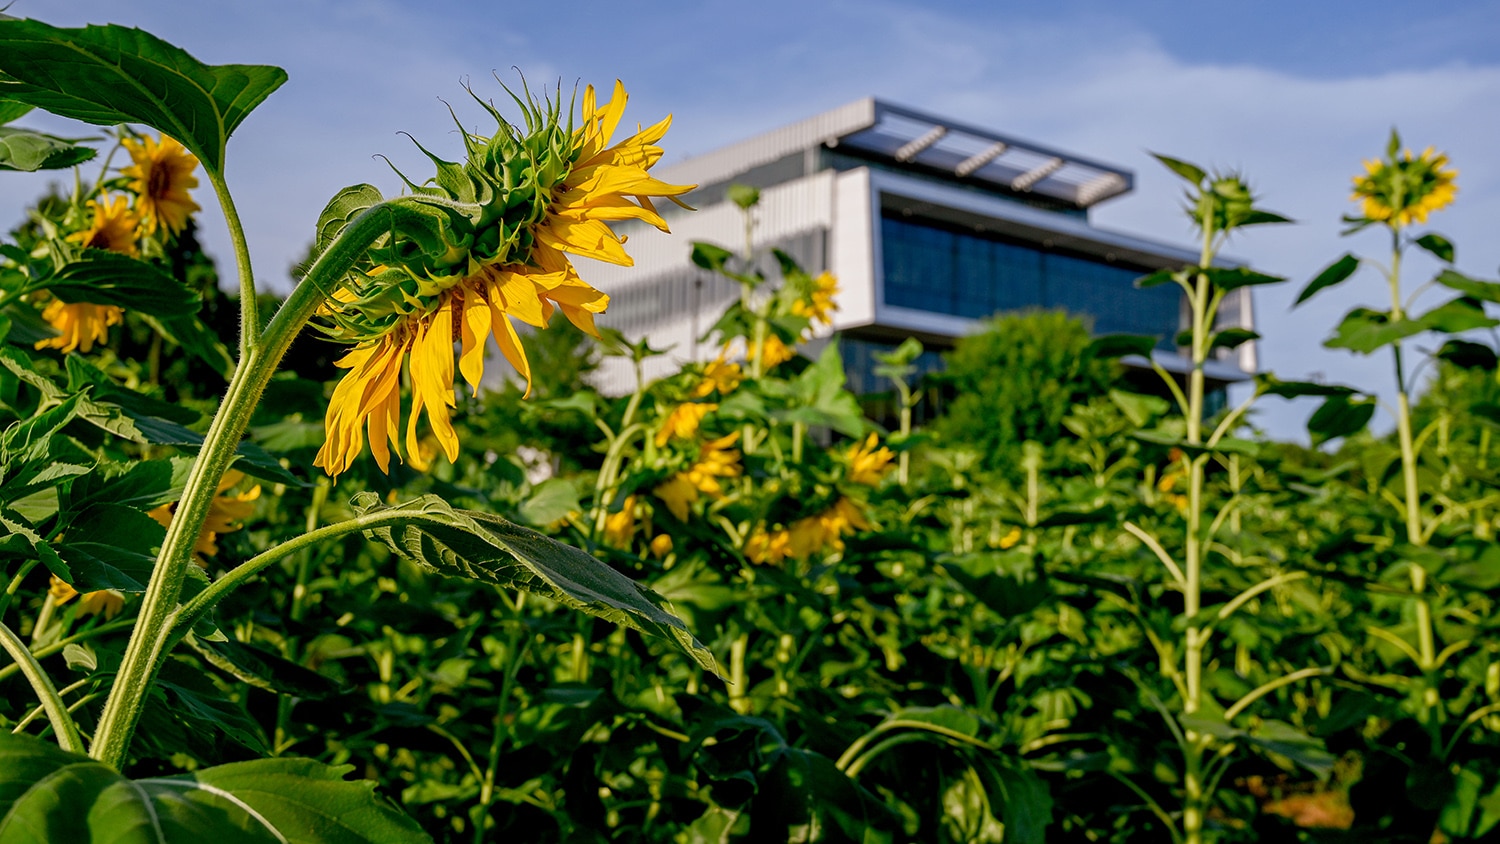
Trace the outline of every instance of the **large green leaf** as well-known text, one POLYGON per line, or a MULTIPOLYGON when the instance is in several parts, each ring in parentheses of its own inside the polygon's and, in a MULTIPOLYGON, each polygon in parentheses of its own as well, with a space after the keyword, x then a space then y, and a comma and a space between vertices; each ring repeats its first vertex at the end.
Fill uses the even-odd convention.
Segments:
POLYGON ((45 288, 63 302, 118 306, 132 311, 159 317, 183 316, 196 313, 201 305, 199 296, 180 281, 153 265, 118 253, 96 249, 84 250, 83 260, 70 263, 44 282, 45 288))
POLYGON ((286 73, 278 67, 255 65, 206 65, 180 49, 142 30, 112 25, 63 30, 35 20, 0 20, 0 98, 25 103, 67 117, 98 125, 143 123, 178 140, 212 172, 223 173, 226 141, 250 111, 287 80, 286 73))
POLYGON ((1299 295, 1293 306, 1299 305, 1321 290, 1338 284, 1349 278, 1359 268, 1359 260, 1351 254, 1347 253, 1321 271, 1303 290, 1299 295))
POLYGON ((364 491, 354 498, 354 505, 361 514, 388 513, 401 515, 401 523, 373 529, 369 533, 402 557, 444 574, 466 577, 537 593, 566 606, 673 641, 704 669, 720 674, 713 654, 690 633, 680 619, 658 607, 654 593, 586 553, 489 514, 454 509, 437 496, 428 495, 395 507, 382 506, 374 493, 364 491))
POLYGON ((374 794, 374 782, 349 782, 342 778, 353 766, 331 767, 311 760, 288 758, 264 759, 218 766, 183 775, 129 780, 104 764, 28 736, 0 731, 0 844, 173 844, 208 841, 284 844, 331 844, 335 842, 421 842, 431 840, 408 818, 374 794))
POLYGON ((0 126, 0 170, 15 170, 29 172, 47 169, 65 169, 93 158, 97 154, 95 149, 76 145, 74 141, 20 128, 0 126))
POLYGON ((1323 343, 1328 348, 1344 348, 1362 354, 1369 354, 1386 345, 1427 330, 1428 326, 1422 321, 1410 319, 1391 320, 1389 313, 1360 307, 1352 310, 1345 316, 1337 328, 1335 336, 1323 343))

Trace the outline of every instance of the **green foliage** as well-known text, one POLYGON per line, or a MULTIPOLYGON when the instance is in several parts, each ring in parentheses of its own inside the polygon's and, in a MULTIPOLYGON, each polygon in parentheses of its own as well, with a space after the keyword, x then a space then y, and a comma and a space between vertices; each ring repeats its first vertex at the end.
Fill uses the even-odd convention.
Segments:
POLYGON ((204 769, 188 774, 130 780, 89 757, 66 753, 34 738, 0 732, 0 843, 17 844, 60 842, 146 841, 173 844, 214 839, 305 844, 335 844, 339 842, 418 842, 430 840, 410 820, 374 794, 371 784, 343 781, 349 767, 337 768, 297 759, 264 759, 204 769))
POLYGON ((986 466, 999 467, 1014 459, 1014 450, 1025 440, 1053 441, 1063 432, 1062 423, 1072 407, 1090 396, 1106 393, 1118 378, 1114 364, 1090 353, 1090 337, 1083 320, 1059 311, 1039 311, 1000 315, 988 321, 981 332, 962 338, 945 360, 955 395, 943 419, 933 427, 951 443, 967 445, 979 450, 986 466))

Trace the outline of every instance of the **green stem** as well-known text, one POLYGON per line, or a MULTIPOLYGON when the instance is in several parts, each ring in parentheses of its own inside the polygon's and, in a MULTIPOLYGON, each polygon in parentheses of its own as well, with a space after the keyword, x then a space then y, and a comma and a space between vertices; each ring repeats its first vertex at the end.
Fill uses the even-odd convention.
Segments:
POLYGON ((519 632, 512 632, 507 652, 512 658, 503 675, 499 701, 496 710, 494 728, 479 798, 479 811, 474 819, 475 833, 475 844, 482 844, 486 838, 485 821, 495 797, 495 782, 502 750, 509 730, 505 722, 508 711, 508 706, 517 673, 527 654, 531 643, 529 637, 524 644, 519 642, 519 632))
POLYGON ((10 655, 33 688, 44 709, 56 735, 59 746, 65 751, 73 753, 84 753, 85 747, 77 727, 50 678, 21 640, 8 626, 0 622, 0 646, 10 655))
MULTIPOLYGON (((37 660, 47 658, 63 651, 67 646, 131 627, 134 623, 135 619, 123 619, 90 628, 41 648, 30 651, 37 660)), ((22 670, 20 665, 14 663, 0 668, 0 683, 22 670)))
POLYGON ((240 348, 240 360, 242 364, 248 360, 259 341, 260 327, 254 277, 248 246, 237 210, 226 182, 221 174, 209 168, 204 168, 215 191, 226 221, 234 250, 239 282, 241 319, 240 348))
POLYGON ((311 548, 319 543, 352 533, 371 530, 388 525, 395 525, 409 520, 412 513, 401 511, 380 511, 328 525, 284 542, 254 557, 227 573, 179 608, 171 617, 171 630, 167 637, 167 649, 180 642, 197 622, 233 590, 243 585, 262 571, 291 555, 311 548))
POLYGON ((40 557, 33 557, 24 560, 3 594, 0 594, 0 621, 2 621, 10 602, 28 574, 40 563, 40 557))
POLYGON ((166 532, 135 627, 104 708, 89 754, 119 770, 124 766, 137 721, 172 636, 172 620, 188 567, 192 565, 192 552, 223 473, 227 469, 259 399, 292 341, 341 279, 376 239, 392 230, 408 211, 396 199, 364 211, 336 238, 281 307, 261 337, 239 361, 224 398, 189 473, 178 508, 166 532))

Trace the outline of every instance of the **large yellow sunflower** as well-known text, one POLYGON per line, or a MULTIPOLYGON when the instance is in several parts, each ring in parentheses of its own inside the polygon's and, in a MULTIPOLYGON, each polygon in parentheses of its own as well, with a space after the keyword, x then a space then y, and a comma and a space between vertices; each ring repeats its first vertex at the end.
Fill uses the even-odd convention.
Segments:
POLYGON ((1366 218, 1400 228, 1416 223, 1425 223, 1428 213, 1442 209, 1453 202, 1457 189, 1454 183, 1458 171, 1448 167, 1448 156, 1429 147, 1416 157, 1408 148, 1399 156, 1392 153, 1387 160, 1374 159, 1363 162, 1367 173, 1353 177, 1355 188, 1351 199, 1362 202, 1362 212, 1366 218))
POLYGON ((484 372, 487 335, 531 388, 532 372, 512 318, 543 328, 557 310, 584 332, 599 336, 593 318, 606 309, 610 297, 581 280, 567 255, 576 254, 627 265, 632 262, 607 222, 636 218, 667 231, 649 197, 676 196, 694 187, 671 185, 652 179, 646 172, 662 155, 655 143, 665 132, 671 117, 616 144, 609 144, 626 102, 623 87, 617 83, 614 100, 597 108, 592 86, 584 91, 582 124, 570 134, 550 135, 545 127, 532 126, 534 138, 560 137, 561 150, 549 149, 546 160, 514 140, 508 125, 490 140, 467 135, 474 172, 484 175, 495 169, 496 148, 509 155, 532 156, 534 172, 562 168, 531 200, 539 204, 537 213, 515 231, 504 216, 527 203, 504 201, 505 180, 484 182, 484 189, 495 195, 495 228, 474 230, 466 270, 434 269, 430 266, 379 266, 349 281, 324 314, 338 325, 353 325, 359 343, 337 364, 348 371, 335 389, 326 418, 328 437, 314 464, 335 476, 347 470, 363 449, 366 433, 378 466, 388 472, 391 451, 403 453, 396 432, 400 426, 402 374, 405 370, 413 399, 406 427, 405 454, 408 461, 418 454, 418 419, 424 410, 433 435, 449 461, 457 459, 459 442, 452 424, 456 344, 457 371, 476 394, 484 372))
POLYGON ((201 208, 189 195, 189 189, 197 187, 199 181, 194 173, 199 161, 173 138, 163 135, 159 141, 148 137, 140 141, 125 139, 123 144, 134 162, 120 172, 130 180, 128 188, 136 194, 143 230, 149 235, 163 229, 173 236, 181 231, 192 213, 201 208))

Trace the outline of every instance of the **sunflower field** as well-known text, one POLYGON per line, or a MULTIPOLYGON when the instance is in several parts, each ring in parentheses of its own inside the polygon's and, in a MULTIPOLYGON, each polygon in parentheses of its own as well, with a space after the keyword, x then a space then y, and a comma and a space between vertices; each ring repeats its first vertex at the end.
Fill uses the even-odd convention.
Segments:
MULTIPOLYGON (((1442 153, 1405 150, 1396 134, 1356 178, 1348 229, 1387 232, 1387 254, 1338 256, 1302 289, 1298 303, 1384 280, 1389 309, 1355 308, 1329 330, 1328 346, 1391 359, 1395 402, 1376 401, 1391 385, 1290 382, 1262 373, 1240 405, 1214 410, 1203 365, 1255 336, 1215 321, 1227 292, 1287 280, 1215 261, 1226 241, 1287 220, 1262 208, 1241 177, 1158 156, 1182 181, 1201 247, 1197 264, 1139 279, 1182 288, 1191 318, 1176 342, 1194 367, 1146 385, 1124 377, 1118 358, 1149 352, 1159 337, 1095 336, 1066 314, 1005 315, 952 353, 949 380, 918 377, 913 339, 881 358, 886 396, 849 393, 836 339, 826 339, 839 281, 777 253, 684 242, 695 264, 743 291, 702 338, 719 356, 652 381, 642 373, 660 350, 609 328, 609 295, 580 276, 575 257, 630 264, 614 223, 633 219, 667 232, 658 202, 691 202, 691 188, 652 177, 671 121, 625 125, 625 87, 499 97, 488 137, 467 130, 397 197, 355 184, 307 214, 311 250, 285 300, 257 292, 225 168, 228 137, 287 77, 275 66, 207 65, 144 31, 109 25, 67 30, 0 15, 0 171, 56 170, 68 176, 0 244, 0 842, 1176 842, 1480 842, 1500 836, 1500 545, 1500 378, 1493 332, 1500 284, 1457 272, 1454 244, 1424 226, 1455 200, 1455 173, 1442 153), (1047 338, 1063 390, 950 400, 966 366, 1002 379, 1047 338), (1310 447, 1270 441, 1245 422, 1263 397, 1315 397, 1310 447), (198 243, 198 214, 209 200, 221 205, 234 249, 224 282, 198 243), (1437 257, 1442 305, 1416 309, 1401 262, 1415 248, 1437 257), (92 125, 92 139, 63 139, 11 124, 34 108, 92 125), (623 396, 599 391, 589 376, 608 357, 637 376, 623 396)), ((733 191, 748 214, 756 192, 733 191)))

